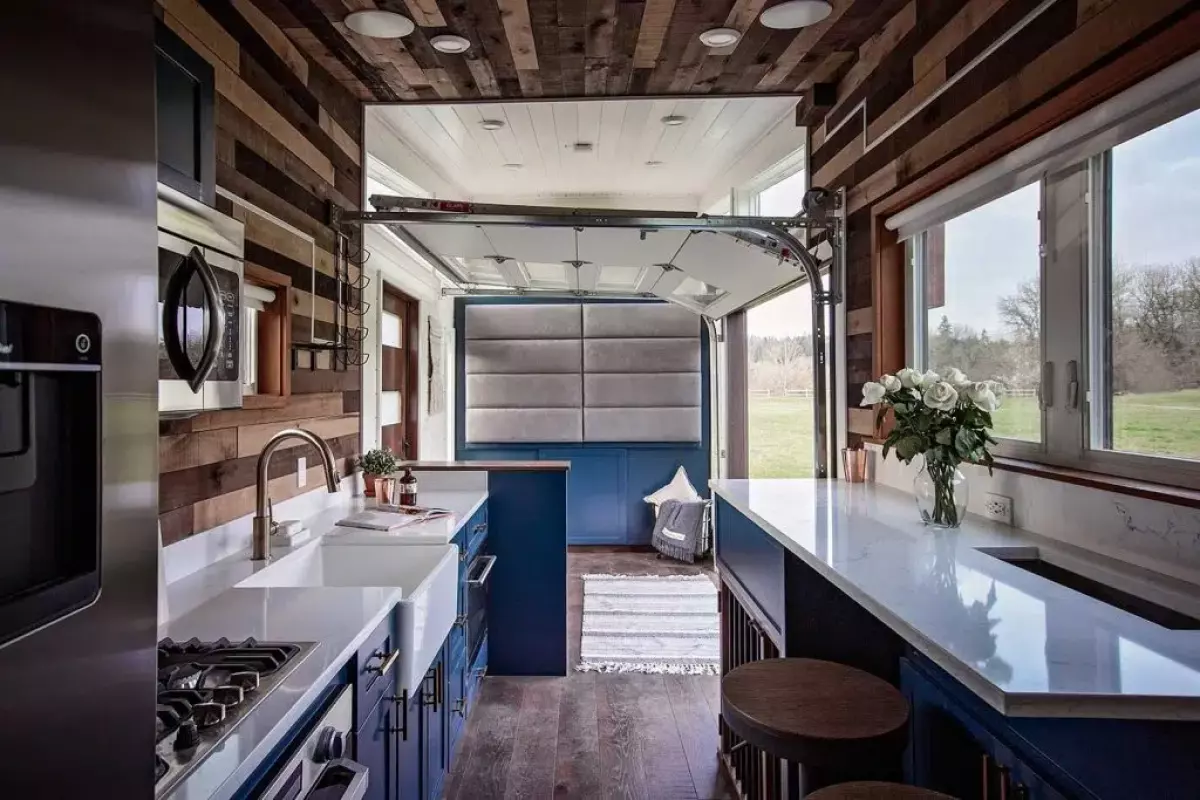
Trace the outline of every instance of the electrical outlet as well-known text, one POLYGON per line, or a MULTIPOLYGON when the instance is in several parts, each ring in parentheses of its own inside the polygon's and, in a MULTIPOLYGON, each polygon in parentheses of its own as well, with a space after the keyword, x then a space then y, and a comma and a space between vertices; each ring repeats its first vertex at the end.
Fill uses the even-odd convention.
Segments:
POLYGON ((307 480, 307 475, 306 458, 302 457, 297 459, 297 475, 298 487, 302 487, 306 486, 307 480))
POLYGON ((1012 498, 997 494, 989 493, 985 495, 984 508, 986 517, 995 521, 1010 525, 1013 525, 1012 510, 1012 498))

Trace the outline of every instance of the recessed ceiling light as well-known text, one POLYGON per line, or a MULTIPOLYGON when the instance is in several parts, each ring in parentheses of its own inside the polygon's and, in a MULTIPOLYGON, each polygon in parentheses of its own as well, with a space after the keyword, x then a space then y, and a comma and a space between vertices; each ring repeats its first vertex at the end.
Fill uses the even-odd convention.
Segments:
POLYGON ((504 163, 504 168, 511 170, 519 170, 523 168, 523 165, 519 163, 504 163))
POLYGON ((470 41, 464 37, 450 34, 441 34, 431 38, 430 43, 433 48, 439 52, 451 54, 457 54, 465 52, 470 48, 470 41))
POLYGON ((768 28, 779 29, 796 29, 817 23, 828 17, 832 11, 832 5, 826 0, 789 0, 780 4, 767 9, 760 16, 761 23, 768 28))
POLYGON ((353 12, 346 17, 344 21, 347 28, 364 36, 376 38, 399 38, 411 34, 415 29, 415 25, 408 17, 389 11, 374 9, 353 12))
POLYGON ((670 126, 679 126, 684 124, 687 120, 687 116, 673 114, 672 115, 668 115, 661 118, 661 122, 665 125, 670 126))
POLYGON ((663 161, 652 160, 644 162, 647 167, 659 167, 663 165, 663 161))
POLYGON ((730 46, 738 42, 742 35, 738 30, 730 28, 717 28, 703 31, 699 36, 700 42, 707 46, 714 48, 730 46))
POLYGON ((496 119, 484 119, 479 123, 484 130, 492 131, 499 130, 505 127, 506 123, 502 120, 496 119))
POLYGON ((574 143, 571 147, 576 152, 591 152, 594 146, 593 143, 584 141, 574 143))

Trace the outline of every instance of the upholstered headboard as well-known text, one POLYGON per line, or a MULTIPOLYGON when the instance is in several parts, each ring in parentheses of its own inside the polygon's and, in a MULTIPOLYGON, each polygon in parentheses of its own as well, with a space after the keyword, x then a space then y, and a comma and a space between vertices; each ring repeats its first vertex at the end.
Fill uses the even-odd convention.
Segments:
POLYGON ((685 309, 661 303, 567 303, 559 304, 471 304, 464 310, 466 443, 701 442, 701 347, 699 318, 685 309))

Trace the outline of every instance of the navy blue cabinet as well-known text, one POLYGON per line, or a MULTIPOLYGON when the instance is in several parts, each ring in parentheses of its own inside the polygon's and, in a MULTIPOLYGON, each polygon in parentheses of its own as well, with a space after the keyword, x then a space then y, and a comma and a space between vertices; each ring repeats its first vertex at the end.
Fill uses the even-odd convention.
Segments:
POLYGON ((397 707, 390 697, 383 697, 367 712, 366 719, 356 733, 357 760, 370 770, 368 789, 366 796, 367 800, 398 800, 401 796, 398 781, 398 764, 399 752, 396 746, 397 724, 397 707))
POLYGON ((444 666, 444 648, 428 672, 422 688, 422 731, 421 740, 424 751, 422 755, 424 797, 428 800, 437 800, 441 797, 447 765, 446 758, 445 719, 446 715, 443 672, 444 666))
MULTIPOLYGON (((910 746, 907 754, 906 773, 909 782, 946 793, 962 800, 988 800, 992 798, 1015 798, 1021 800, 1065 800, 1067 795, 1060 792, 1033 766, 1016 753, 1005 731, 990 728, 952 695, 952 690, 942 686, 933 673, 905 658, 901 664, 901 687, 911 706, 910 746)), ((1070 796, 1092 796, 1076 786, 1070 796)))

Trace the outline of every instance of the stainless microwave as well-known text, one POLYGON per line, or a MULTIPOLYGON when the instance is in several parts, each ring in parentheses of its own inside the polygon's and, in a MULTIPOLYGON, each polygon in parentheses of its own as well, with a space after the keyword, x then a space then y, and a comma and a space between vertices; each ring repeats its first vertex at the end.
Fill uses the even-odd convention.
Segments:
POLYGON ((243 283, 244 228, 241 223, 166 186, 158 186, 158 304, 161 321, 159 333, 159 412, 164 415, 187 414, 242 407, 241 338, 243 283))

